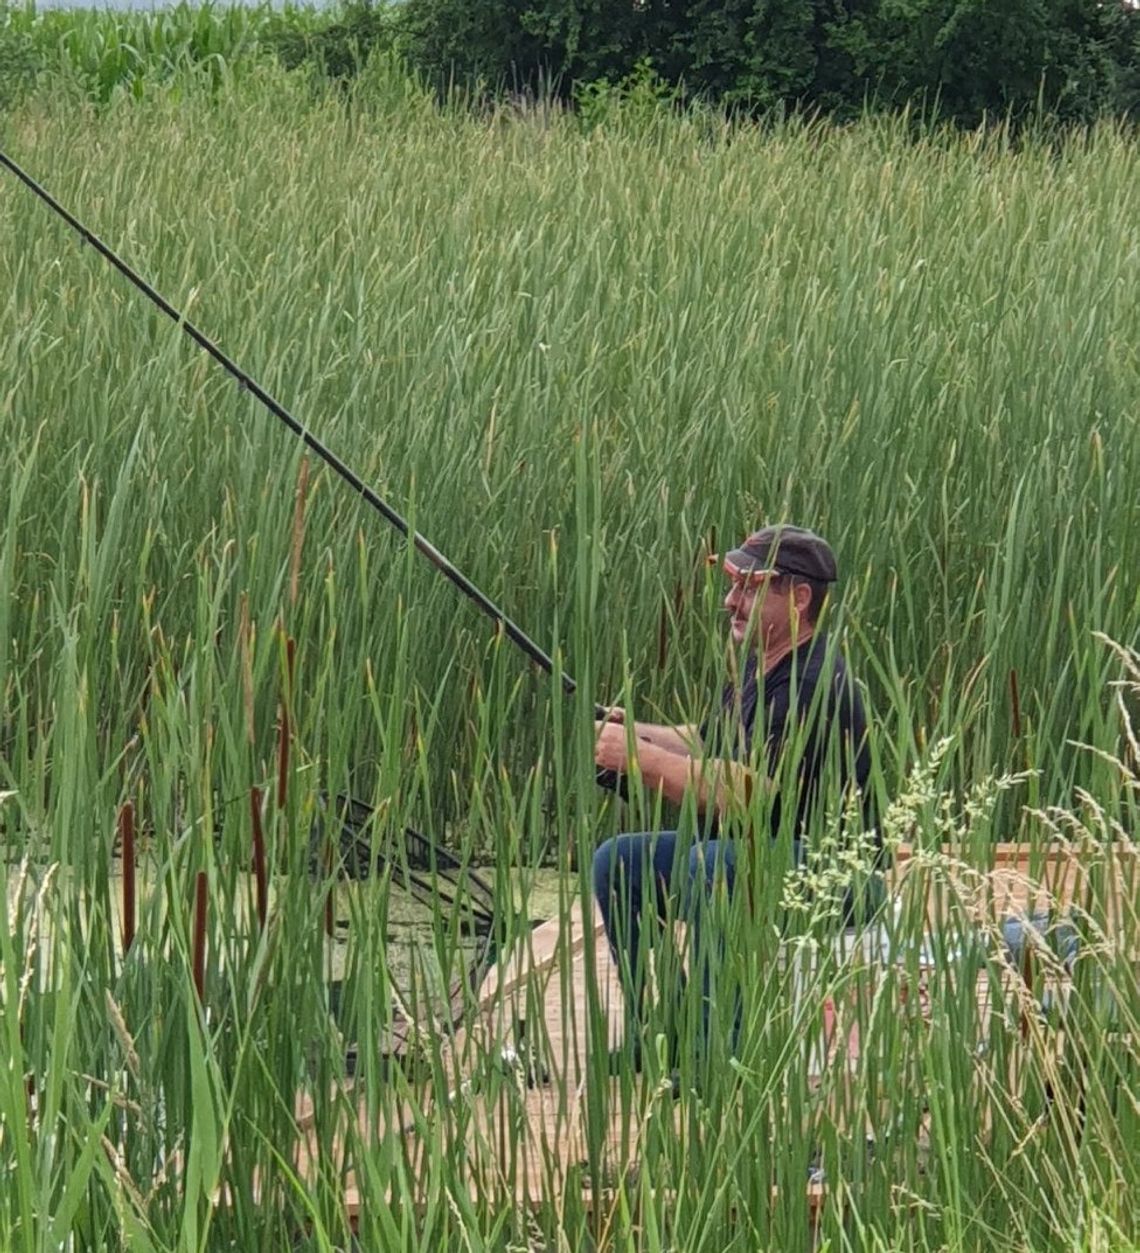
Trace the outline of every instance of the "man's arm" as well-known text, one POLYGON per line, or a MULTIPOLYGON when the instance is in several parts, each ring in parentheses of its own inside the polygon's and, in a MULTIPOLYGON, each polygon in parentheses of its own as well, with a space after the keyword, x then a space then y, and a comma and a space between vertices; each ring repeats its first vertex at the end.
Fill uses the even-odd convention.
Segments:
MULTIPOLYGON (((661 791, 668 800, 679 805, 688 793, 692 792, 700 813, 712 808, 722 817, 730 811, 741 812, 746 811, 756 786, 768 786, 767 779, 737 762, 697 756, 688 751, 671 750, 647 739, 639 739, 636 744, 636 764, 647 787, 661 791)), ((626 728, 615 723, 599 723, 595 755, 596 764, 607 769, 628 772, 631 766, 626 745, 626 728)))
MULTIPOLYGON (((699 727, 695 725, 670 725, 636 721, 633 725, 634 733, 639 741, 647 742, 675 754, 694 754, 700 748, 699 727)), ((621 726, 625 725, 624 711, 619 706, 609 709, 607 721, 621 726)))
POLYGON ((639 741, 650 744, 674 755, 692 755, 700 746, 699 727, 685 725, 675 726, 638 722, 634 724, 635 735, 639 741))

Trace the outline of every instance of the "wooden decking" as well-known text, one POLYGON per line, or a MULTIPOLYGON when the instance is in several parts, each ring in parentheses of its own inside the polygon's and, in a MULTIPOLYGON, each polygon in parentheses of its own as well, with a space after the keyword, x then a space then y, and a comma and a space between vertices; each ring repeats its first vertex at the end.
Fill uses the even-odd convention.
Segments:
MULTIPOLYGON (((591 1138, 605 1145, 603 1162, 593 1162, 594 1176, 614 1181, 636 1166, 640 1125, 651 1109, 655 1118, 676 1118, 678 1107, 670 1100, 645 1097, 638 1113, 616 1098, 612 1080, 607 1100, 592 1100, 585 1081, 592 1022, 596 1041, 616 1042, 622 1031, 622 998, 596 910, 575 900, 563 926, 557 919, 537 927, 508 961, 492 970, 478 992, 478 1011, 468 1029, 445 1041, 453 1081, 446 1092, 428 1093, 417 1109, 407 1104, 379 1119, 361 1091, 351 1095, 357 1110, 356 1151, 399 1135, 412 1166, 432 1142, 459 1146, 475 1194, 513 1179, 518 1204, 555 1201, 590 1178, 586 1128, 590 1118, 604 1118, 604 1135, 591 1138)), ((1129 935, 1137 935, 1137 849, 1129 844, 1118 850, 1109 869, 1074 849, 1054 849, 1043 861, 1020 846, 996 846, 992 865, 977 870, 950 858, 928 876, 928 925, 937 926, 952 896, 966 915, 983 922, 1084 901, 1090 892, 1111 892, 1103 911, 1129 935)), ((825 1004, 820 1029, 831 1053, 840 1048, 857 1058, 858 1041, 840 1007, 825 1004)), ((908 875, 930 861, 903 849, 893 876, 895 890, 901 892, 908 875)), ((315 1170, 316 1138, 311 1135, 296 1164, 302 1179, 315 1170)), ((344 1203, 351 1213, 359 1206, 355 1176, 344 1175, 344 1203)), ((298 1108, 300 1125, 312 1128, 311 1107, 298 1108)), ((989 998, 983 975, 977 995, 989 998)))
MULTIPOLYGON (((510 960, 492 969, 477 994, 479 1010, 472 1025, 444 1042, 443 1050, 454 1079, 447 1092, 429 1093, 421 1105, 386 1106, 389 1120, 377 1119, 360 1092, 357 1130, 363 1142, 377 1142, 385 1136, 402 1136, 412 1161, 426 1149, 433 1123, 448 1121, 450 1135, 462 1124, 473 1193, 507 1176, 515 1178, 517 1200, 524 1204, 559 1195, 567 1186, 581 1187, 580 1176, 588 1165, 586 1123, 589 1113, 585 1082, 589 1035, 588 1014, 592 995, 604 1016, 607 1043, 617 1042, 623 1029, 622 997, 596 909, 586 926, 579 901, 570 906, 568 927, 555 920, 536 927, 510 960)), ((310 1134, 296 1164, 302 1177, 313 1173, 317 1153, 311 1102, 306 1098, 298 1106, 298 1122, 310 1134)), ((623 1168, 620 1120, 609 1128, 606 1170, 623 1168)), ((357 1205, 355 1179, 347 1177, 345 1201, 351 1212, 357 1205)))

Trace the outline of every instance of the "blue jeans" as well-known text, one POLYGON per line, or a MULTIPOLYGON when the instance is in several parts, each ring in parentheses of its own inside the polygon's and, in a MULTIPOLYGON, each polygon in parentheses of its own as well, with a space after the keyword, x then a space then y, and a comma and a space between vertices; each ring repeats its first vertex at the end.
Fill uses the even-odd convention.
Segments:
MULTIPOLYGON (((709 942, 707 922, 702 918, 719 880, 731 896, 735 879, 736 846, 729 840, 694 841, 682 846, 675 830, 655 833, 623 834, 603 842, 592 860, 593 888, 602 916, 610 949, 618 968, 625 1000, 630 1039, 646 1016, 646 952, 664 929, 660 926, 670 917, 687 923, 691 974, 701 972, 702 1000, 702 1038, 708 1034, 711 966, 716 954, 723 950, 723 941, 709 942)), ((678 964, 677 982, 665 990, 667 1023, 676 1031, 676 1014, 686 984, 678 964)), ((740 1007, 737 997, 734 1034, 739 1027, 740 1007)))

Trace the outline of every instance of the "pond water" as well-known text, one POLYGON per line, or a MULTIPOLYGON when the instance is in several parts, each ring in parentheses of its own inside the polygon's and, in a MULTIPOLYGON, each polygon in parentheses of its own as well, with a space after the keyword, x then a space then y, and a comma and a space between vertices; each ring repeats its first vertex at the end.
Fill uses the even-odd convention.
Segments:
MULTIPOLYGON (((23 916, 23 932, 45 974, 50 961, 52 922, 59 899, 59 869, 46 874, 42 868, 28 868, 27 873, 11 863, 7 867, 6 915, 10 933, 14 933, 17 915, 23 916)), ((387 901, 388 944, 387 963, 391 976, 398 984, 419 953, 420 960, 432 951, 433 924, 427 908, 394 886, 387 901)), ((563 874, 555 869, 528 870, 511 872, 515 908, 524 909, 531 922, 558 916, 561 898, 577 892, 577 879, 570 885, 563 874)), ((335 933, 326 940, 329 976, 334 979, 340 978, 345 966, 353 907, 352 894, 370 891, 368 885, 345 881, 337 888, 334 903, 335 933)), ((122 921, 122 879, 117 866, 111 876, 112 931, 116 949, 121 951, 122 921)), ((243 876, 249 883, 233 925, 238 932, 246 931, 254 894, 252 876, 243 876)), ((144 901, 153 888, 145 869, 140 866, 137 883, 138 925, 145 925, 144 901)), ((274 894, 270 883, 270 906, 274 894)))

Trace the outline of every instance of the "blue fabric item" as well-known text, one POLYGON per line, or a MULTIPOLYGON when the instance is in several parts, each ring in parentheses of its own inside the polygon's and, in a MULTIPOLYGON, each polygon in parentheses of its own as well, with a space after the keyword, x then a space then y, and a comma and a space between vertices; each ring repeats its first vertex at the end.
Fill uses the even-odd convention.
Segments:
MULTIPOLYGON (((666 933, 664 925, 670 919, 687 923, 690 974, 699 973, 702 992, 702 1038, 707 1038, 711 1005, 712 970, 725 953, 725 942, 714 919, 706 915, 715 892, 722 889, 729 900, 734 892, 737 850, 734 840, 681 840, 674 829, 659 832, 624 833, 607 840, 596 850, 592 863, 592 885, 602 918, 611 955, 618 969, 631 1041, 647 1018, 647 957, 666 933)), ((848 888, 843 906, 843 925, 852 925, 852 919, 870 917, 886 900, 882 876, 874 876, 859 888, 848 888)), ((687 982, 678 960, 676 983, 659 989, 666 1024, 676 1025, 687 982)), ((741 996, 737 991, 733 1013, 732 1048, 737 1044, 742 1017, 741 996)), ((803 860, 804 846, 795 840, 792 855, 796 865, 803 860)))
MULTIPOLYGON (((707 1034, 711 965, 723 951, 723 941, 711 942, 701 916, 719 881, 730 896, 735 882, 736 849, 732 841, 693 841, 682 845, 676 831, 622 834, 604 842, 595 853, 592 865, 593 885, 613 958, 618 966, 625 1001, 629 1036, 645 1020, 647 1008, 646 987, 646 955, 664 933, 660 924, 668 919, 669 900, 673 902, 672 918, 687 923, 690 948, 690 972, 700 972, 703 997, 703 1034, 707 1034)), ((674 1030, 686 980, 680 969, 674 988, 663 990, 666 1020, 674 1030)), ((736 1025, 738 1029, 741 1006, 736 1007, 736 1025)))
POLYGON ((1001 925, 1002 938, 1009 960, 1020 969, 1023 964, 1027 949, 1042 943, 1051 950, 1062 960, 1070 974, 1079 946, 1079 938, 1073 926, 1066 922, 1052 922, 1049 913, 1035 913, 1026 918, 1013 916, 1004 919, 1001 925))

